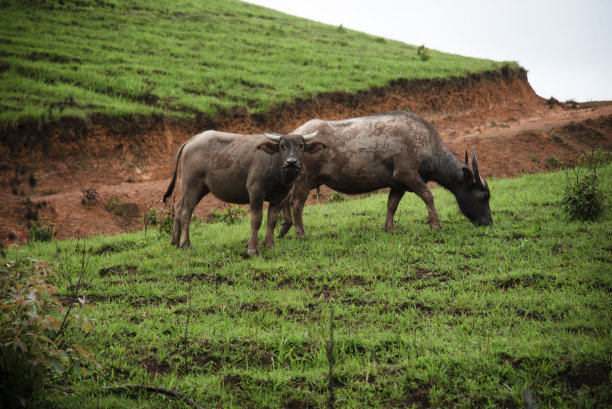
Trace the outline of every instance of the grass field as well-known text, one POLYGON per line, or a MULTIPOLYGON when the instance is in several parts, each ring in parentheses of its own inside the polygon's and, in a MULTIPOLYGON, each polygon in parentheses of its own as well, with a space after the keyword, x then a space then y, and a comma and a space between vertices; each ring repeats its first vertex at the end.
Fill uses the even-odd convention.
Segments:
MULTIPOLYGON (((149 384, 181 391, 206 408, 281 408, 330 407, 328 344, 333 311, 333 408, 457 407, 525 407, 524 397, 528 387, 538 408, 606 408, 612 402, 611 369, 612 209, 597 223, 568 222, 558 205, 565 182, 565 172, 489 180, 494 225, 490 228, 475 227, 460 214, 452 195, 440 188, 433 191, 444 231, 434 232, 427 226, 425 206, 415 195, 406 195, 397 213, 395 233, 382 231, 387 196, 379 194, 332 204, 308 206, 304 214, 308 241, 298 241, 293 235, 277 241, 277 247, 252 258, 245 258, 249 223, 196 223, 192 231, 193 251, 182 251, 169 245, 169 237, 150 232, 91 239, 85 242, 65 241, 24 246, 19 257, 32 256, 54 263, 74 277, 81 268, 80 246, 86 246, 87 285, 83 293, 96 310, 88 314, 97 321, 88 337, 74 339, 94 354, 104 369, 93 377, 70 380, 47 398, 66 408, 183 408, 185 404, 161 395, 138 392, 111 393, 100 388, 104 385, 149 384)), ((57 283, 60 297, 68 297, 67 280, 57 283)), ((607 181, 612 179, 612 164, 602 169, 607 181)), ((17 249, 9 249, 5 255, 12 258, 17 249)), ((608 197, 612 194, 612 185, 605 185, 608 197)))
POLYGON ((430 50, 431 59, 424 62, 417 55, 417 47, 368 35, 343 28, 320 24, 235 0, 175 0, 164 2, 141 0, 16 1, 2 0, 0 6, 0 125, 30 120, 47 121, 66 116, 84 118, 97 114, 119 117, 157 114, 176 118, 214 115, 221 110, 244 107, 253 113, 261 113, 280 103, 332 91, 352 92, 386 84, 393 79, 445 78, 501 68, 504 63, 452 55, 430 50))

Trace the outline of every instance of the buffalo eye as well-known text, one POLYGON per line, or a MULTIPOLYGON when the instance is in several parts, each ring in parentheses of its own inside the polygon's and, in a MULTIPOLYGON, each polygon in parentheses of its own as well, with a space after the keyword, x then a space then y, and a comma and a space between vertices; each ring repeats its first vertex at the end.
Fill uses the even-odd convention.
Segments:
POLYGON ((299 149, 302 149, 300 150, 304 149, 304 143, 300 143, 299 145, 299 149))
POLYGON ((279 143, 280 149, 283 149, 283 151, 286 147, 284 142, 282 141, 279 143))

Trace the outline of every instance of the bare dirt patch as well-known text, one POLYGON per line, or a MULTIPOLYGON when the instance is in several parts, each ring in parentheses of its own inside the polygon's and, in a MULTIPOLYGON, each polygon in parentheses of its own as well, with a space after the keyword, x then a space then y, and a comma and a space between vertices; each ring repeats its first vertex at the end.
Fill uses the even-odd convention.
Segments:
MULTIPOLYGON (((134 118, 122 120, 92 117, 89 123, 66 120, 56 124, 30 125, 1 129, 0 159, 0 245, 4 247, 28 237, 31 222, 38 220, 53 225, 56 238, 63 239, 137 231, 143 228, 142 216, 147 209, 160 206, 174 168, 174 155, 181 144, 196 133, 209 129, 246 133, 254 133, 266 130, 289 132, 311 118, 336 119, 396 110, 411 110, 432 121, 451 150, 462 160, 465 151, 475 147, 483 176, 509 177, 527 173, 551 171, 575 162, 583 153, 598 149, 612 151, 612 103, 560 103, 554 100, 547 101, 537 96, 528 83, 526 73, 503 70, 499 72, 479 74, 448 80, 418 81, 397 80, 382 88, 375 88, 355 94, 331 93, 277 107, 266 115, 253 116, 243 109, 231 110, 214 119, 204 118, 177 123, 165 118, 134 118)), ((213 209, 224 210, 224 203, 209 195, 196 207, 195 216, 209 220, 213 209)), ((318 196, 313 192, 307 203, 326 202, 331 191, 323 186, 318 196)))

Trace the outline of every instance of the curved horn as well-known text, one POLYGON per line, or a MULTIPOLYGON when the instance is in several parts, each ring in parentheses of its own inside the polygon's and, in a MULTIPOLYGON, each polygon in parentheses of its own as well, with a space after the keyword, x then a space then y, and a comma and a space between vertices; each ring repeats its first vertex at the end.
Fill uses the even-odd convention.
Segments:
POLYGON ((465 167, 469 169, 468 154, 467 150, 466 149, 465 156, 465 167))
POLYGON ((313 139, 317 136, 318 132, 318 130, 306 135, 303 135, 303 138, 306 143, 310 142, 313 139))
POLYGON ((275 143, 277 143, 280 141, 281 135, 274 134, 270 133, 264 133, 265 136, 271 141, 275 143))
POLYGON ((472 165, 474 177, 475 181, 477 185, 484 188, 484 184, 479 172, 477 160, 474 148, 472 146, 472 165))

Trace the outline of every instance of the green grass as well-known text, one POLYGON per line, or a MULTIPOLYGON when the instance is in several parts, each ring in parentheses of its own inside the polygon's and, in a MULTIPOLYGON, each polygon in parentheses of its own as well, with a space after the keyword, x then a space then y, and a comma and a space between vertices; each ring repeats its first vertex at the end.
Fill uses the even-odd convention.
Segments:
MULTIPOLYGON (((71 379, 50 396, 59 406, 70 408, 144 407, 183 408, 184 404, 156 394, 132 393, 114 394, 101 390, 102 385, 143 383, 179 390, 205 407, 244 408, 328 407, 328 368, 327 349, 331 310, 335 316, 335 408, 447 407, 523 407, 525 388, 530 387, 537 408, 576 408, 609 407, 612 400, 610 385, 612 308, 610 294, 612 287, 612 212, 610 207, 598 223, 569 222, 559 206, 566 175, 561 173, 489 180, 494 227, 475 227, 460 214, 451 194, 439 188, 433 191, 444 231, 432 232, 426 223, 425 205, 414 195, 406 195, 396 215, 396 233, 382 231, 387 197, 379 194, 339 203, 306 207, 304 218, 309 239, 302 242, 291 236, 277 241, 277 247, 253 258, 245 258, 249 222, 196 224, 192 230, 193 251, 182 251, 171 246, 167 236, 160 240, 155 234, 128 234, 87 240, 89 284, 83 293, 94 307, 95 327, 86 339, 76 339, 105 367, 99 378, 71 379)), ((25 254, 59 264, 63 271, 79 272, 81 260, 76 241, 59 241, 22 247, 25 254)), ((66 281, 57 283, 61 298, 68 293, 66 281)), ((602 173, 606 180, 612 179, 612 165, 605 166, 602 173)), ((612 185, 606 184, 606 193, 610 198, 612 185)))
POLYGON ((430 50, 431 59, 423 63, 417 54, 417 47, 295 17, 257 6, 232 0, 176 0, 165 2, 140 0, 124 1, 4 1, 0 4, 0 123, 17 123, 21 121, 58 119, 65 116, 85 119, 94 113, 117 117, 158 114, 176 118, 192 118, 198 115, 213 116, 221 110, 244 106, 252 113, 262 113, 281 103, 332 91, 353 92, 383 85, 394 79, 444 78, 497 69, 506 63, 457 56, 430 50))

